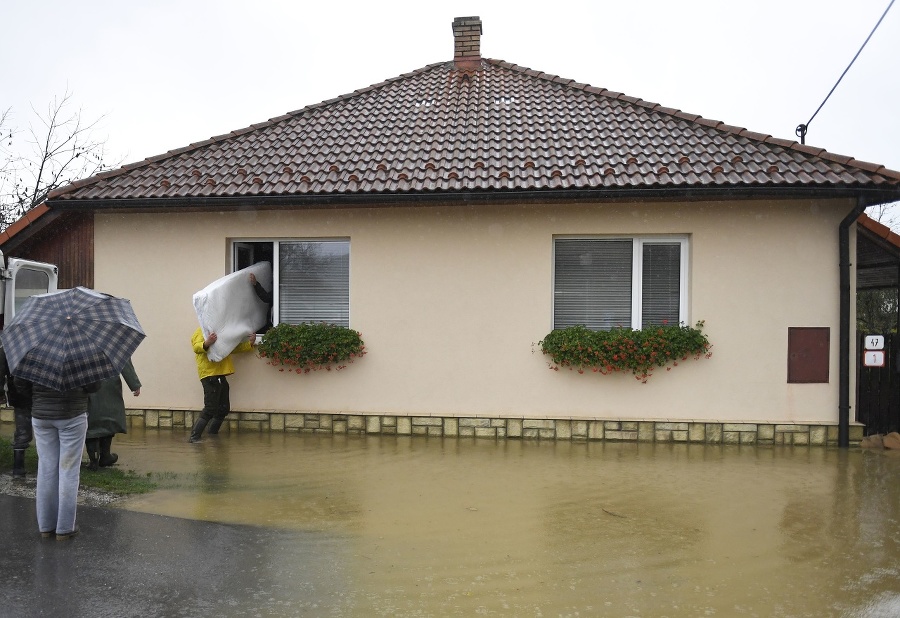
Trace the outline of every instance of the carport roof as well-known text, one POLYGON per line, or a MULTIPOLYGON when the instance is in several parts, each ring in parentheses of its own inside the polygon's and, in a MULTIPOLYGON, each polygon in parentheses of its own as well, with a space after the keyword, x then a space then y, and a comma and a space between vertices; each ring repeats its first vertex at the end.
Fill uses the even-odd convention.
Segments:
POLYGON ((857 221, 857 290, 874 289, 896 288, 900 282, 900 235, 895 233, 888 227, 863 214, 857 221))

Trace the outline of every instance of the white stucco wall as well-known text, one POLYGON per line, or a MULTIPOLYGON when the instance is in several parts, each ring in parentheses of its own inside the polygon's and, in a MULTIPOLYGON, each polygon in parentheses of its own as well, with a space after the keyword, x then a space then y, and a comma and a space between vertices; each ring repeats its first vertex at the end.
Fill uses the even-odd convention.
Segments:
POLYGON ((230 270, 229 239, 351 238, 350 322, 366 342, 368 354, 344 371, 303 375, 280 373, 249 353, 236 358, 237 373, 232 379, 232 409, 427 415, 550 417, 748 421, 836 422, 838 401, 838 224, 853 206, 848 202, 807 202, 642 203, 497 206, 487 204, 367 209, 160 214, 97 214, 95 222, 95 287, 130 299, 148 335, 134 359, 144 385, 139 403, 144 407, 200 409, 203 401, 189 340, 198 323, 190 301, 193 293, 230 270), (552 240, 555 234, 685 234, 690 236, 690 321, 704 320, 713 349, 713 358, 684 362, 670 371, 658 370, 646 385, 625 374, 607 376, 548 370, 546 360, 534 346, 552 327, 552 240), (810 326, 831 328, 830 382, 826 384, 787 384, 787 328, 810 326))

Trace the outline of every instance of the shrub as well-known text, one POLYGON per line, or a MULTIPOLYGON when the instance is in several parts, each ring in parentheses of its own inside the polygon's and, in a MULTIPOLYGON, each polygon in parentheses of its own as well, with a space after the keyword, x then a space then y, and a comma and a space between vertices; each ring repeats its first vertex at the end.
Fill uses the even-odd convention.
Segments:
POLYGON ((292 371, 300 374, 323 369, 329 371, 334 367, 337 371, 343 369, 350 363, 367 353, 359 332, 345 327, 322 323, 295 324, 280 324, 266 332, 256 350, 260 357, 268 359, 267 364, 278 366, 280 371, 292 371))
POLYGON ((665 324, 641 330, 619 328, 608 331, 592 331, 583 326, 576 326, 554 330, 538 343, 543 353, 551 357, 550 368, 558 371, 561 366, 582 373, 588 370, 597 373, 629 372, 645 384, 655 368, 669 365, 677 366, 679 360, 711 356, 711 345, 702 330, 703 322, 699 321, 694 328, 684 325, 673 326, 665 324))

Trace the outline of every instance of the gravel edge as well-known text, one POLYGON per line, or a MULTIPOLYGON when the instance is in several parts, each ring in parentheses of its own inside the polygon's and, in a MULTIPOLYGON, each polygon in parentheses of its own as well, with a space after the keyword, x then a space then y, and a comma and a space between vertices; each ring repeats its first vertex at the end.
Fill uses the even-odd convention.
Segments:
MULTIPOLYGON (((14 478, 11 472, 5 472, 0 475, 0 494, 34 499, 36 490, 36 477, 30 474, 23 478, 14 478)), ((81 486, 78 493, 78 504, 90 506, 108 506, 121 499, 120 495, 92 488, 88 488, 81 486)))

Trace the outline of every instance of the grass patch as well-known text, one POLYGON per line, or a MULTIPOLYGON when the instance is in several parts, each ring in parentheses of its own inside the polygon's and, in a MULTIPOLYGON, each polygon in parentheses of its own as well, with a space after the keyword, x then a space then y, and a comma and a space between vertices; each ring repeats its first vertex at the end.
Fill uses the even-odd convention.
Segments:
POLYGON ((81 473, 81 486, 93 488, 120 495, 129 495, 149 493, 157 488, 157 484, 152 481, 149 474, 142 476, 131 470, 126 471, 114 468, 103 468, 93 471, 88 468, 83 467, 81 473))
MULTIPOLYGON (((159 486, 152 479, 150 474, 143 476, 138 474, 132 470, 124 470, 116 468, 102 468, 93 472, 84 465, 81 471, 81 479, 80 483, 82 487, 97 489, 120 495, 144 494, 154 490, 159 486)), ((8 438, 0 437, 0 470, 5 472, 11 470, 13 461, 12 442, 8 438)), ((26 472, 33 477, 36 476, 38 459, 36 449, 33 443, 26 449, 25 464, 26 472)))
MULTIPOLYGON (((13 460, 12 440, 0 436, 0 470, 7 471, 12 470, 13 460)), ((25 467, 27 472, 31 474, 36 474, 37 470, 37 461, 38 459, 36 449, 33 443, 27 448, 25 458, 25 467)))

